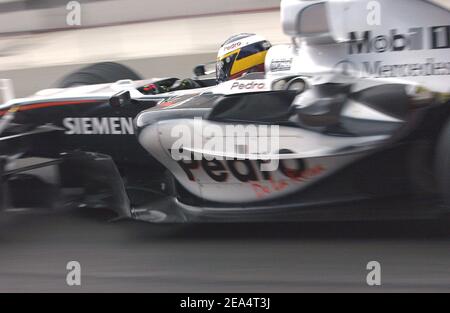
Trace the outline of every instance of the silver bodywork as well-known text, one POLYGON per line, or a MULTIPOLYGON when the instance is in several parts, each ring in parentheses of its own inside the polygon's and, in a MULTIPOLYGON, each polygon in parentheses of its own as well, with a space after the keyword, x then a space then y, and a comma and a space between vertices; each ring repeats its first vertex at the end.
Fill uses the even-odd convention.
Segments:
POLYGON ((284 32, 294 38, 295 44, 275 48, 269 55, 266 63, 267 71, 278 76, 280 71, 273 72, 274 63, 286 60, 291 64, 283 69, 287 72, 291 72, 315 75, 332 71, 342 72, 364 78, 393 78, 415 82, 425 86, 430 89, 442 92, 449 92, 450 62, 450 14, 448 7, 438 6, 428 1, 416 0, 381 0, 377 1, 361 0, 322 0, 316 1, 283 0, 281 6, 284 32))
MULTIPOLYGON (((281 5, 283 29, 294 39, 292 45, 274 47, 269 51, 266 61, 266 76, 265 80, 243 81, 251 86, 258 84, 264 87, 233 90, 233 83, 224 84, 210 91, 218 94, 267 93, 285 87, 292 78, 297 77, 303 79, 309 87, 326 83, 342 83, 346 81, 352 85, 353 92, 384 84, 407 84, 413 89, 420 85, 437 92, 450 92, 450 25, 450 12, 429 2, 414 0, 380 0, 373 9, 373 1, 358 0, 342 1, 337 0, 317 1, 283 0, 281 5), (381 15, 371 20, 375 12, 381 15)), ((144 128, 139 137, 140 144, 167 168, 184 188, 196 196, 209 201, 234 204, 273 200, 302 190, 373 151, 389 140, 389 136, 337 137, 299 128, 281 126, 279 132, 279 150, 288 150, 292 153, 281 155, 274 151, 253 155, 237 154, 226 150, 210 152, 206 147, 212 138, 204 135, 204 130, 212 126, 224 129, 227 125, 206 120, 180 119, 168 119, 145 126, 148 120, 153 120, 154 112, 144 112, 137 120, 137 125, 144 128), (182 146, 185 152, 204 157, 225 159, 215 163, 215 170, 225 173, 226 181, 218 183, 207 174, 199 162, 192 171, 192 177, 188 177, 183 169, 172 157, 170 152, 178 138, 172 134, 172 130, 181 125, 196 138, 191 146, 182 146), (297 180, 286 176, 279 169, 266 176, 260 171, 258 161, 229 163, 226 159, 259 160, 264 157, 279 159, 281 163, 303 159, 308 169, 318 169, 306 179, 297 180), (259 182, 240 180, 232 172, 244 173, 255 172, 259 182), (194 142, 203 142, 196 146, 194 142)), ((383 121, 402 124, 402 120, 353 101, 348 101, 342 111, 342 115, 350 119, 366 121, 383 121)), ((292 107, 306 102, 301 95, 293 102, 292 107)))
MULTIPOLYGON (((258 133, 254 136, 248 136, 244 125, 240 136, 256 141, 274 139, 278 141, 271 151, 267 151, 266 146, 260 146, 251 154, 239 153, 238 150, 253 150, 248 146, 228 149, 218 149, 212 142, 226 142, 226 127, 234 124, 214 122, 202 119, 174 119, 162 120, 145 127, 146 122, 155 120, 154 115, 162 116, 160 111, 143 112, 137 119, 137 127, 144 127, 139 136, 139 143, 165 166, 189 192, 205 200, 236 204, 271 200, 298 192, 334 173, 338 170, 366 155, 389 140, 389 136, 380 135, 357 137, 336 137, 296 127, 280 126, 275 138, 261 138, 262 136, 271 137, 270 133, 258 133), (180 139, 178 132, 174 133, 174 129, 180 128, 182 124, 182 134, 193 134, 189 139, 190 145, 183 145, 186 159, 196 156, 198 165, 192 172, 194 179, 188 177, 183 169, 173 157, 170 152, 180 139), (276 170, 264 173, 258 160, 279 160, 282 168, 297 170, 296 160, 304 160, 306 167, 303 177, 291 177, 281 170, 279 164, 276 170), (219 160, 215 164, 227 176, 225 182, 218 183, 205 172, 205 168, 200 165, 202 159, 219 160), (247 181, 232 174, 234 172, 244 174, 249 172, 257 176, 257 181, 247 181), (216 130, 215 134, 223 134, 223 138, 213 137, 207 132, 212 128, 216 130), (287 154, 279 154, 283 150, 291 151, 287 154), (214 151, 207 148, 214 146, 214 151)), ((343 111, 349 118, 368 120, 393 122, 400 124, 404 122, 388 115, 353 102, 348 102, 343 111)), ((332 82, 349 82, 349 79, 332 76, 327 77, 332 82)), ((273 86, 274 81, 266 78, 264 85, 273 86)), ((269 93, 274 90, 255 91, 255 93, 269 93)), ((218 88, 223 94, 227 84, 218 88)), ((302 94, 293 102, 302 102, 302 94)), ((381 82, 373 80, 373 87, 381 82)), ((364 86, 369 87, 366 80, 364 86)), ((308 81, 312 84, 318 81, 308 81)), ((390 83, 388 79, 383 83, 390 83)), ((359 88, 357 83, 354 88, 359 88)))

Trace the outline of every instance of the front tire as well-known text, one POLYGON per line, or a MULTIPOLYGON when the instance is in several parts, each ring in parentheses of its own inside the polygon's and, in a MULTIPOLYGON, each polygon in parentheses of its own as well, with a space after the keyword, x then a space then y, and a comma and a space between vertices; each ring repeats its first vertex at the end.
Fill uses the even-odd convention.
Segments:
POLYGON ((141 80, 142 78, 132 70, 124 65, 112 62, 105 62, 101 63, 98 63, 87 66, 75 72, 68 75, 57 83, 57 88, 66 88, 79 86, 112 83, 117 81, 126 79, 135 80, 141 80))

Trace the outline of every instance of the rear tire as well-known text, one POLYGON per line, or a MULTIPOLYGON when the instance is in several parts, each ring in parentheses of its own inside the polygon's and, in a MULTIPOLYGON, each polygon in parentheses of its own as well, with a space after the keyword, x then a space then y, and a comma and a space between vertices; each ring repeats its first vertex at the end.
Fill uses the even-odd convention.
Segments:
POLYGON ((132 70, 124 65, 112 62, 103 62, 90 65, 68 75, 57 83, 57 88, 65 88, 88 85, 111 83, 121 80, 129 79, 132 80, 141 80, 142 78, 132 70))

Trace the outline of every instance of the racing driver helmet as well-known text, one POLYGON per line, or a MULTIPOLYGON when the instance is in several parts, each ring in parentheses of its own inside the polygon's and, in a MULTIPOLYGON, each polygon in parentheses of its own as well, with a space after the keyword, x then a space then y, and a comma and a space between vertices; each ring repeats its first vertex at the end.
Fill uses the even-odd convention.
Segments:
POLYGON ((262 37, 254 34, 243 33, 233 36, 226 41, 221 47, 218 54, 216 68, 217 82, 220 83, 233 79, 239 78, 245 74, 253 72, 264 72, 265 70, 264 64, 267 51, 272 47, 269 41, 262 37))

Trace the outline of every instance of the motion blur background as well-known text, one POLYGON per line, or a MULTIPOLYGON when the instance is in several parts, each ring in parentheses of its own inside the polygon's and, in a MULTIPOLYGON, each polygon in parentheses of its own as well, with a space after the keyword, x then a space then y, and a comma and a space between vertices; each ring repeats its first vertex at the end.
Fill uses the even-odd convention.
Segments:
POLYGON ((182 0, 83 0, 78 2, 61 0, 0 0, 0 78, 10 78, 14 80, 16 96, 26 96, 40 89, 49 87, 62 75, 74 70, 82 64, 104 61, 119 61, 128 65, 145 77, 165 77, 169 76, 188 77, 192 75, 192 69, 196 64, 214 61, 220 45, 231 35, 243 32, 254 32, 265 36, 275 44, 290 41, 283 34, 280 27, 279 8, 280 0, 229 0, 223 1, 201 0, 190 1, 182 0), (73 16, 79 12, 80 25, 73 25, 73 16))
MULTIPOLYGON (((337 223, 240 225, 201 225, 179 226, 144 224, 132 221, 108 223, 109 215, 88 210, 60 212, 49 215, 11 215, 0 218, 0 292, 19 291, 65 291, 236 292, 360 291, 450 291, 450 241, 448 224, 432 223, 337 223), (382 263, 383 287, 371 288, 366 285, 366 264, 373 259, 382 263), (71 288, 66 285, 66 263, 73 260, 80 261, 82 268, 82 287, 71 288)), ((290 42, 281 32, 278 0, 81 0, 81 25, 69 26, 66 19, 75 7, 65 0, 0 0, 0 78, 13 79, 16 96, 21 97, 52 86, 61 77, 87 64, 102 61, 118 61, 127 65, 144 77, 191 76, 194 65, 215 60, 218 47, 231 35, 243 32, 254 32, 265 36, 274 44, 290 42)), ((450 0, 436 0, 448 4, 450 0)))

